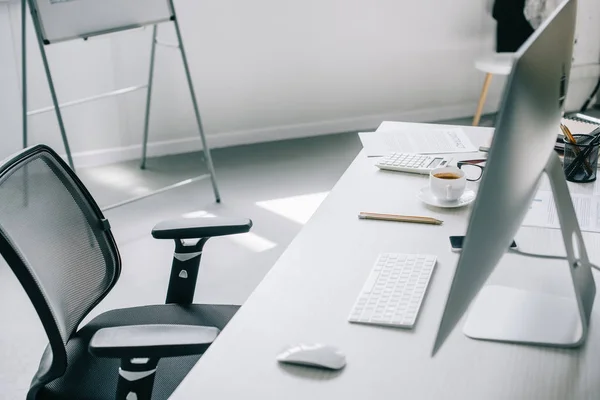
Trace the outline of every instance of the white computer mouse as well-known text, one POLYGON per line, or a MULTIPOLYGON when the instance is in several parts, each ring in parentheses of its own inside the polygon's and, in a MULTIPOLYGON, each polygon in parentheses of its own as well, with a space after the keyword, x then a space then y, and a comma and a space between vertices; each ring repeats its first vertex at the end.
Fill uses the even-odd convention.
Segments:
POLYGON ((336 370, 343 368, 346 364, 346 358, 344 354, 335 347, 321 344, 299 344, 290 347, 277 356, 277 360, 282 363, 301 365, 336 370))

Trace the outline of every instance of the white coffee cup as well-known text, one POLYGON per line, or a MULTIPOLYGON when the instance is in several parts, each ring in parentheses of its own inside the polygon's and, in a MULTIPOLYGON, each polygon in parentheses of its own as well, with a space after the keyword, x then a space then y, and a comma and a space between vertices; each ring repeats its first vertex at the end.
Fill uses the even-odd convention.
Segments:
POLYGON ((456 167, 444 167, 433 169, 430 173, 430 177, 429 184, 431 193, 440 200, 447 201, 454 201, 460 198, 465 191, 467 182, 465 174, 462 170, 456 167))

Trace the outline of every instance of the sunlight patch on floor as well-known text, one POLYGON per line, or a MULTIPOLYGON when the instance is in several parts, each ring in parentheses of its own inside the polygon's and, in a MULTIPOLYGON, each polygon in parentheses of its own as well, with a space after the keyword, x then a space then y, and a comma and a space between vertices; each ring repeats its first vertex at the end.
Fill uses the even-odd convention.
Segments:
POLYGON ((300 224, 304 225, 312 216, 329 193, 330 192, 319 192, 321 193, 316 193, 269 200, 257 202, 256 205, 262 208, 300 224))

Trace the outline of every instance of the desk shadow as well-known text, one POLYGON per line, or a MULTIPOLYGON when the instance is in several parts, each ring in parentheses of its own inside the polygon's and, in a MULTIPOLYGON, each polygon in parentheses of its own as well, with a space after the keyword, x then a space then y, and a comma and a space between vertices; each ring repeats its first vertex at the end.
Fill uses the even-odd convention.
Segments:
POLYGON ((339 370, 332 370, 313 367, 278 363, 279 369, 285 373, 289 375, 304 379, 317 381, 320 380, 325 381, 334 379, 343 373, 346 367, 339 370))

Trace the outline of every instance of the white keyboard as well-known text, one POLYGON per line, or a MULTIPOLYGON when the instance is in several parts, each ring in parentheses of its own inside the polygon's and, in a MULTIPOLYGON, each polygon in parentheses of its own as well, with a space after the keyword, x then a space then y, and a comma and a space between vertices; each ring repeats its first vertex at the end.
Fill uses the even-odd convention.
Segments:
POLYGON ((377 162, 376 166, 383 170, 389 170, 412 173, 423 174, 429 174, 430 171, 435 168, 448 166, 452 158, 437 155, 437 156, 426 155, 407 153, 392 153, 377 162))
POLYGON ((350 322, 410 328, 414 326, 418 313, 436 263, 436 256, 419 254, 405 254, 385 253, 380 255, 361 291, 349 317, 350 322))

